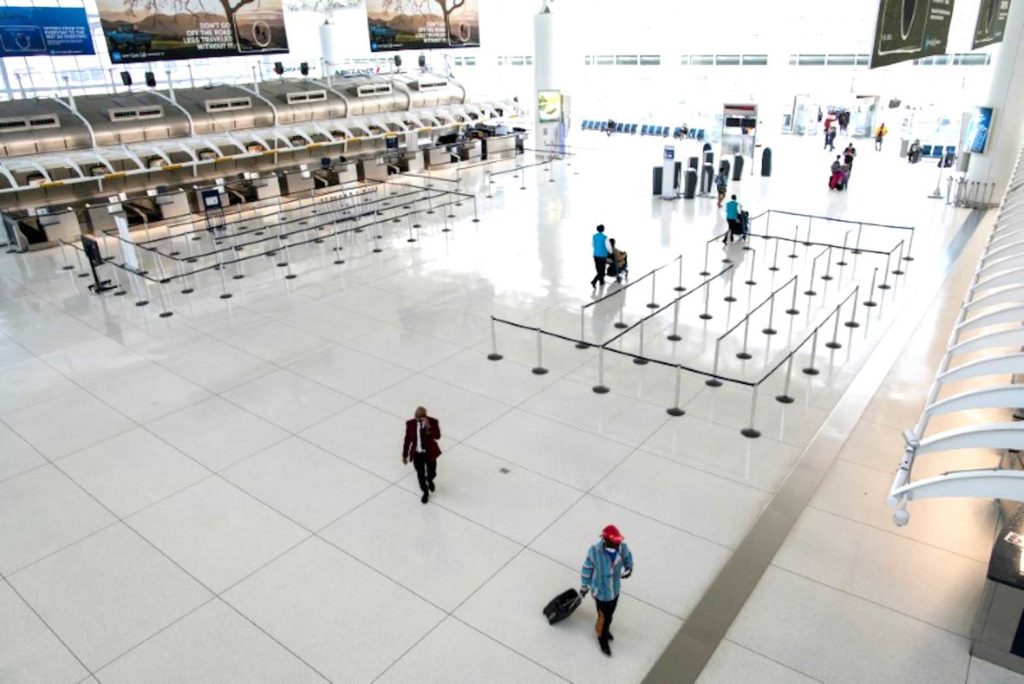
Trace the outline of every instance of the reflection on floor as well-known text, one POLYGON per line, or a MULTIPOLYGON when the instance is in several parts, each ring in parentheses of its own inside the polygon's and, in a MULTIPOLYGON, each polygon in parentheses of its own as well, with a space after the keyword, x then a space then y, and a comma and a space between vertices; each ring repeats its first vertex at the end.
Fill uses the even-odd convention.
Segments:
MULTIPOLYGON (((640 681, 740 541, 902 306, 917 269, 937 268, 937 257, 965 214, 924 197, 934 184, 933 168, 909 167, 891 152, 862 155, 848 193, 825 188, 829 160, 812 140, 783 140, 777 147, 774 178, 746 177, 732 186, 753 215, 767 208, 919 227, 913 263, 874 309, 859 307, 860 329, 841 329, 841 350, 816 350, 820 376, 804 375, 811 349, 796 356, 789 406, 776 402, 785 374, 772 375, 757 398, 757 440, 739 435, 749 422, 751 392, 740 386, 706 387, 703 376, 680 379, 681 418, 667 416, 676 388, 673 369, 608 354, 604 371, 610 394, 596 395, 597 353, 545 339, 538 376, 535 335, 498 326, 501 362, 491 362, 491 315, 578 338, 580 307, 591 300, 589 234, 600 221, 629 253, 634 279, 683 253, 686 287, 699 285, 705 242, 725 226, 713 200, 669 202, 649 198, 649 168, 660 159, 661 143, 614 136, 560 164, 494 177, 494 198, 486 199, 487 176, 478 170, 461 174, 461 188, 478 195, 480 224, 465 205, 443 233, 445 215, 423 215, 412 244, 405 224, 388 226, 375 254, 372 231, 344 237, 345 264, 336 264, 328 242, 290 249, 292 280, 271 263, 250 264, 224 301, 218 272, 201 275, 194 294, 167 293, 168 319, 155 286, 143 308, 131 296, 95 298, 52 251, 0 259, 0 534, 1 670, 17 681, 158 682, 171 671, 179 681, 640 681), (638 560, 616 615, 615 657, 603 658, 592 636, 593 603, 554 628, 539 613, 549 598, 575 583, 585 549, 609 521, 623 529, 638 560), (440 419, 444 434, 437 492, 421 506, 415 476, 399 459, 403 423, 421 403, 440 419)), ((906 663, 929 660, 928 681, 968 681, 965 625, 984 577, 983 557, 992 532, 991 511, 979 502, 940 502, 915 510, 914 524, 898 532, 888 524, 884 496, 905 411, 889 408, 884 394, 858 429, 706 672, 707 681, 925 680, 906 663), (890 572, 926 572, 920 595, 891 595, 890 572)), ((738 301, 729 306, 725 280, 709 296, 710 321, 699 320, 700 296, 680 307, 679 343, 665 341, 674 313, 670 308, 645 327, 645 354, 711 368, 715 339, 792 273, 804 273, 816 252, 804 247, 780 272, 768 272, 773 244, 754 241, 755 253, 712 245, 711 257, 755 265, 756 286, 735 285, 738 301)), ((779 335, 763 336, 764 319, 753 320, 749 362, 735 358, 742 338, 722 342, 720 374, 757 378, 858 282, 864 291, 877 264, 861 256, 815 297, 800 296, 801 317, 775 313, 779 335)), ((604 339, 620 310, 628 324, 647 314, 650 292, 640 285, 584 321, 587 339, 604 339)), ((885 389, 902 402, 906 374, 926 375, 928 328, 885 389)), ((675 297, 669 277, 654 288, 660 305, 675 297)), ((615 348, 638 352, 638 329, 615 348)))

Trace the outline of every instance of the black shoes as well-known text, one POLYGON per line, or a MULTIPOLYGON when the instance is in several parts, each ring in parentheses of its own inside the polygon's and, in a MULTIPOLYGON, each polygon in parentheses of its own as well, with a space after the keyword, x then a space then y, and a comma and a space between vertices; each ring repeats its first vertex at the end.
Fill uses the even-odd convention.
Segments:
POLYGON ((421 503, 425 504, 429 501, 429 496, 428 492, 423 492, 421 499, 421 503))
POLYGON ((602 653, 609 657, 612 655, 608 640, 599 639, 599 643, 602 653))
POLYGON ((435 490, 435 485, 433 481, 429 481, 428 483, 428 487, 430 492, 434 492, 435 490))
POLYGON ((609 641, 613 641, 614 640, 614 636, 609 632, 607 636, 607 638, 609 641))

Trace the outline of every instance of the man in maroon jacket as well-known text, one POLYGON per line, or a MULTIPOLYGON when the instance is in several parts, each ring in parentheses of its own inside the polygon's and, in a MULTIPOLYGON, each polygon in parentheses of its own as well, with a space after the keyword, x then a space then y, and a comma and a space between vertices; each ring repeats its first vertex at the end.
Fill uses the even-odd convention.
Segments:
POLYGON ((406 427, 402 455, 403 464, 407 464, 411 460, 414 464, 422 494, 421 503, 426 504, 429 498, 429 492, 435 490, 434 480, 436 476, 436 460, 442 454, 437 442, 441 435, 438 420, 427 415, 427 410, 421 406, 415 409, 415 418, 406 422, 406 427))

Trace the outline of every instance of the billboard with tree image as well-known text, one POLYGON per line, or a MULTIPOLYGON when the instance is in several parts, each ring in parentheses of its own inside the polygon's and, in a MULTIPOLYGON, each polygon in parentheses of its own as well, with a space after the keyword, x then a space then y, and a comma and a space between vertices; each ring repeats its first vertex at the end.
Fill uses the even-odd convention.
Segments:
POLYGON ((480 47, 478 0, 367 0, 367 17, 371 52, 415 49, 480 47))

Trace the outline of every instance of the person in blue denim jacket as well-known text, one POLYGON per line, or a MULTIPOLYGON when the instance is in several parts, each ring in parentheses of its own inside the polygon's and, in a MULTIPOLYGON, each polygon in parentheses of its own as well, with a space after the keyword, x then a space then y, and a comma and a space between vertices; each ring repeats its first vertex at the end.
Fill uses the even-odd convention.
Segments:
POLYGON ((604 529, 600 540, 589 548, 581 572, 581 595, 585 596, 588 592, 592 592, 597 608, 597 619, 595 630, 601 650, 606 656, 611 656, 610 641, 614 639, 610 631, 610 627, 621 589, 621 579, 630 577, 633 570, 633 559, 629 547, 624 543, 622 535, 616 526, 608 525, 604 529))

